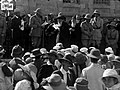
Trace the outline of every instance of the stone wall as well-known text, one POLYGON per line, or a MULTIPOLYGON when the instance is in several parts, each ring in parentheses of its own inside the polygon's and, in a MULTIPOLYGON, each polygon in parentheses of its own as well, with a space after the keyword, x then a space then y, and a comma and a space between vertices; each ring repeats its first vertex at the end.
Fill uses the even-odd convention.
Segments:
POLYGON ((92 14, 94 10, 95 9, 99 9, 102 16, 105 17, 119 17, 120 15, 120 2, 116 0, 111 0, 110 5, 106 6, 108 5, 95 5, 93 4, 93 0, 80 0, 80 3, 79 4, 71 3, 63 3, 63 1, 61 0, 16 0, 16 7, 20 9, 22 14, 27 13, 32 13, 35 9, 39 7, 40 8, 43 10, 45 15, 52 12, 53 13, 56 15, 60 12, 64 12, 62 13, 67 16, 72 16, 76 14, 80 14, 81 15, 87 13, 88 13, 92 14))

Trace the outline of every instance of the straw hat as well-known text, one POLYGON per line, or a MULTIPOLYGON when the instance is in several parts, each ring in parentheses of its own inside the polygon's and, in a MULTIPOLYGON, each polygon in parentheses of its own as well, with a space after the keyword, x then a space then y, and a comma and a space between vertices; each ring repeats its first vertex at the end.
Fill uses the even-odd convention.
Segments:
POLYGON ((90 54, 86 55, 92 58, 101 59, 102 57, 99 49, 92 49, 90 52, 90 54))
POLYGON ((34 87, 37 88, 39 87, 39 84, 35 82, 37 82, 37 78, 36 75, 38 70, 37 70, 36 66, 31 63, 24 65, 18 64, 21 69, 28 75, 33 79, 34 83, 34 87))
POLYGON ((111 54, 114 54, 114 52, 112 48, 110 47, 109 47, 105 49, 105 52, 107 52, 111 54))
POLYGON ((17 55, 17 56, 23 54, 24 50, 25 49, 18 45, 15 45, 12 50, 11 56, 13 57, 17 55))
POLYGON ((97 9, 95 10, 94 10, 93 14, 100 14, 100 13, 97 9))
POLYGON ((87 19, 91 19, 91 18, 90 14, 86 14, 84 18, 87 19))
POLYGON ((71 48, 74 53, 77 53, 78 51, 78 46, 76 45, 71 45, 71 48))
POLYGON ((108 25, 111 26, 116 27, 116 22, 112 22, 108 25))

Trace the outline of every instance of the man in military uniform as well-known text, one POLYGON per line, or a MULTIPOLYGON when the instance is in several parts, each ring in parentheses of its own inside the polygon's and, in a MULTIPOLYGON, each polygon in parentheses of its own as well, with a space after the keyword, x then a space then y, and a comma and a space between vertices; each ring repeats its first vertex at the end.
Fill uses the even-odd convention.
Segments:
POLYGON ((21 25, 21 21, 20 12, 17 8, 14 12, 14 16, 13 16, 11 24, 12 34, 13 42, 13 46, 19 44, 21 47, 23 45, 22 42, 23 44, 22 39, 22 30, 20 29, 21 25))
POLYGON ((42 11, 39 7, 37 10, 36 8, 35 14, 32 16, 31 16, 29 24, 31 28, 31 30, 30 35, 32 40, 32 44, 33 48, 37 48, 40 47, 42 36, 43 29, 42 26, 43 22, 42 18, 43 20, 42 15, 42 11))
POLYGON ((90 18, 91 20, 90 14, 86 14, 85 19, 86 20, 81 23, 81 33, 82 31, 81 37, 82 45, 85 47, 89 47, 90 43, 91 39, 90 41, 92 34, 91 32, 93 31, 92 25, 90 23, 90 18))
POLYGON ((95 47, 99 48, 101 42, 102 36, 101 32, 103 29, 103 19, 100 18, 100 14, 98 10, 95 10, 93 14, 94 17, 91 19, 90 23, 92 24, 94 32, 93 30, 93 34, 92 41, 93 46, 97 46, 95 47))
POLYGON ((6 19, 3 12, 1 10, 0 13, 0 45, 4 45, 3 44, 5 40, 6 30, 6 19))

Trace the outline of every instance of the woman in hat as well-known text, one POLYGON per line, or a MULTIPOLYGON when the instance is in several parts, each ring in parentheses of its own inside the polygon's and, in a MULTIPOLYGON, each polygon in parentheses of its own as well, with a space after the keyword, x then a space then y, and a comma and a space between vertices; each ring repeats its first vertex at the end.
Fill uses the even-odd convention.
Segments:
POLYGON ((102 79, 101 79, 105 87, 109 90, 120 90, 120 77, 116 71, 117 70, 111 69, 106 69, 103 74, 102 79))
POLYGON ((71 38, 70 40, 72 45, 73 44, 80 46, 81 42, 80 44, 81 40, 81 34, 80 21, 80 16, 79 15, 75 15, 75 17, 74 15, 70 21, 70 23, 71 29, 70 27, 71 38))
POLYGON ((48 24, 47 27, 45 29, 46 40, 45 45, 46 49, 49 50, 56 44, 56 38, 58 31, 54 26, 56 25, 54 20, 54 16, 51 12, 48 16, 48 22, 47 20, 48 24))
POLYGON ((66 17, 62 15, 60 15, 55 19, 57 19, 57 23, 61 26, 59 28, 59 32, 56 39, 56 43, 60 42, 61 43, 63 44, 65 48, 69 47, 70 45, 70 33, 69 29, 70 27, 66 21, 66 17))
POLYGON ((116 23, 115 22, 111 22, 108 26, 109 27, 107 33, 106 38, 107 46, 111 47, 116 55, 116 50, 118 47, 117 43, 119 38, 119 34, 117 30, 115 29, 116 25, 116 23))
POLYGON ((100 17, 100 12, 97 10, 95 10, 93 14, 94 17, 91 19, 90 23, 92 24, 93 30, 92 42, 93 46, 95 46, 99 48, 101 42, 102 36, 101 32, 103 29, 103 21, 100 17))

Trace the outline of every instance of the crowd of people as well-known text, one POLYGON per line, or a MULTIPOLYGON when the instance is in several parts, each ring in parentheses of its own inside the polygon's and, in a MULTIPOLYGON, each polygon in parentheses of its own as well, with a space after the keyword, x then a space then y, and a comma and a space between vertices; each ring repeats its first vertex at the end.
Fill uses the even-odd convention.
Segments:
POLYGON ((33 15, 29 14, 21 16, 19 11, 15 10, 14 13, 7 17, 5 17, 4 13, 0 11, 0 71, 0 90, 120 90, 120 61, 119 47, 120 45, 119 38, 120 20, 115 20, 110 22, 106 22, 102 19, 98 10, 95 10, 92 16, 88 13, 82 16, 77 15, 73 16, 68 22, 66 18, 61 11, 56 17, 51 13, 46 16, 43 15, 43 11, 39 8, 35 10, 33 15), (10 59, 4 59, 4 55, 8 55, 7 50, 4 46, 7 42, 8 38, 11 43, 11 50, 9 54, 10 59))
POLYGON ((88 47, 90 48, 84 47, 80 48, 76 45, 71 45, 71 47, 69 48, 64 48, 64 46, 62 43, 58 43, 49 51, 45 48, 38 48, 34 49, 30 52, 25 52, 23 48, 19 45, 15 45, 12 49, 11 55, 13 59, 8 60, 2 59, 5 54, 5 50, 1 45, 0 48, 0 90, 119 90, 120 88, 120 56, 115 55, 114 51, 111 47, 105 48, 105 53, 101 54, 100 50, 94 47, 88 47))
MULTIPOLYGON (((35 10, 33 14, 29 14, 23 15, 21 17, 20 11, 16 10, 8 16, 6 17, 4 13, 2 12, 0 12, 1 23, 0 34, 1 39, 0 40, 0 46, 1 44, 4 48, 5 46, 6 51, 10 53, 13 46, 18 44, 24 48, 26 50, 24 51, 29 51, 35 48, 41 48, 43 47, 49 50, 53 47, 55 46, 55 44, 59 42, 64 44, 65 49, 66 48, 70 47, 70 45, 74 44, 78 46, 79 48, 84 47, 88 47, 92 46, 100 49, 101 52, 104 53, 104 49, 107 47, 112 47, 115 53, 118 54, 120 53, 119 48, 120 44, 119 40, 119 36, 120 20, 116 20, 108 21, 107 19, 103 20, 100 15, 100 13, 97 9, 93 12, 93 16, 88 13, 83 15, 84 16, 76 15, 72 17, 72 18, 68 20, 65 15, 61 12, 56 16, 52 13, 50 13, 46 16, 43 15, 44 11, 39 8, 35 10)), ((11 57, 9 56, 8 56, 9 58, 11 57)))

